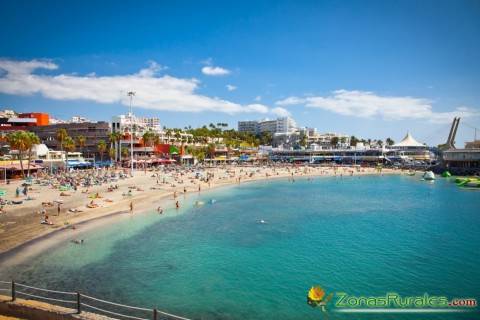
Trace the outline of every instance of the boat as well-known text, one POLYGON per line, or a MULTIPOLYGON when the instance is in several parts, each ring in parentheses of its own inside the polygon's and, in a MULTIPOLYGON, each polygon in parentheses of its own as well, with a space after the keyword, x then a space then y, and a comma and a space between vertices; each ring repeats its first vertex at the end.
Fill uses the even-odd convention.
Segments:
POLYGON ((472 179, 463 185, 466 187, 473 188, 480 188, 480 180, 476 180, 472 179))
POLYGON ((480 188, 480 179, 476 178, 471 178, 468 177, 464 178, 458 178, 456 181, 457 186, 461 187, 476 188, 480 188))
POLYGON ((426 171, 423 176, 423 179, 426 180, 435 180, 435 176, 433 172, 431 171, 426 171))
POLYGON ((447 177, 451 177, 451 173, 449 171, 445 171, 442 173, 442 177, 449 178, 447 177))

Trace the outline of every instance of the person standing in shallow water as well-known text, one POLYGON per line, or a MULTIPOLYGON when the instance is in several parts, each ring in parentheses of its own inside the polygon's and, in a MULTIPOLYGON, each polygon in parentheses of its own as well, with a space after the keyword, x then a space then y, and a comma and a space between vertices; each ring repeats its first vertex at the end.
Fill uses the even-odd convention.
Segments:
POLYGON ((176 201, 176 209, 179 209, 180 208, 179 201, 176 201))

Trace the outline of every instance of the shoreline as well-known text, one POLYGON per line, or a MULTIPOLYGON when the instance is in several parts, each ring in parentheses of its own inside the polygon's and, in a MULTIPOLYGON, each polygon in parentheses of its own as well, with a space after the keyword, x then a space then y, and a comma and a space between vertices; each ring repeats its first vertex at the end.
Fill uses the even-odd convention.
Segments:
MULTIPOLYGON (((172 202, 176 200, 172 196, 178 187, 171 190, 167 190, 161 189, 159 194, 150 191, 133 196, 118 203, 110 207, 106 207, 98 208, 106 210, 93 210, 83 215, 77 216, 72 219, 73 223, 53 228, 49 228, 38 234, 24 241, 18 241, 0 252, 0 265, 8 265, 11 259, 16 260, 24 253, 33 247, 38 247, 38 245, 67 232, 72 229, 72 226, 78 226, 89 227, 97 222, 108 221, 125 214, 130 215, 129 210, 119 210, 120 205, 124 204, 124 202, 136 202, 135 214, 143 214, 159 205, 163 208, 167 208, 171 207, 168 203, 169 199, 172 202)), ((224 187, 229 187, 246 183, 259 182, 266 182, 274 180, 289 179, 319 178, 326 177, 339 177, 342 175, 329 172, 304 172, 299 175, 291 175, 290 170, 287 175, 286 173, 267 176, 255 176, 246 178, 239 183, 236 178, 222 181, 216 181, 212 185, 201 190, 202 193, 212 191, 224 187)), ((356 172, 353 175, 347 174, 341 176, 344 178, 376 175, 380 176, 384 175, 401 174, 401 170, 384 169, 384 171, 380 173, 373 170, 369 170, 362 172, 356 172)), ((188 187, 186 193, 181 192, 177 197, 178 199, 181 195, 190 196, 200 191, 189 188, 188 187)), ((347 167, 341 167, 343 171, 345 168, 352 169, 347 167)), ((329 170, 332 168, 324 168, 324 170, 329 170)), ((27 257, 33 255, 26 253, 27 257)))

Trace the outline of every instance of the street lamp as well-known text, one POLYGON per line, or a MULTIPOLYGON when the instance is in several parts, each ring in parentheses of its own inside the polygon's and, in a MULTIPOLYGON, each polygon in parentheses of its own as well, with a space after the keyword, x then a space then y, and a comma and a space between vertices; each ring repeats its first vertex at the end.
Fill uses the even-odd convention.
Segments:
POLYGON ((134 167, 133 162, 133 122, 132 103, 133 97, 134 97, 136 93, 134 91, 130 91, 126 94, 130 97, 130 109, 129 107, 130 124, 131 128, 130 133, 130 141, 131 161, 131 175, 133 176, 134 167))

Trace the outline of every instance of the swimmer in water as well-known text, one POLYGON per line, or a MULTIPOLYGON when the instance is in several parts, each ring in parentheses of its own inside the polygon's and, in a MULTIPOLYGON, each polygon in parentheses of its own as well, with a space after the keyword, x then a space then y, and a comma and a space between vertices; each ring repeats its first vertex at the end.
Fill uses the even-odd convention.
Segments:
POLYGON ((160 206, 159 208, 158 206, 157 211, 159 214, 163 214, 163 210, 160 206))

